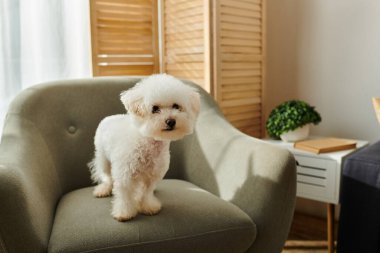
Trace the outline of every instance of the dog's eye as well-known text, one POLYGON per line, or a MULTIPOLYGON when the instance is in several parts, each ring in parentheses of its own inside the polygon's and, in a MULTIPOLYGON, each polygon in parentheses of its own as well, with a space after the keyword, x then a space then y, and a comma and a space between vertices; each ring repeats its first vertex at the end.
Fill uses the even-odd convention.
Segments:
POLYGON ((180 106, 178 104, 174 103, 172 107, 174 109, 178 109, 176 110, 180 109, 180 106))
POLYGON ((156 106, 156 105, 152 107, 152 113, 159 113, 160 111, 160 110, 159 106, 156 106))

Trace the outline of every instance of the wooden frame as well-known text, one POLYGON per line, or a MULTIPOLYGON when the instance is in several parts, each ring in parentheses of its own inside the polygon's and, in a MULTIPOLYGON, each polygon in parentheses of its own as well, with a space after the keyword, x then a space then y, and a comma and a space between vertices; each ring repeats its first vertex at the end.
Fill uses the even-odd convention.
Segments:
MULTIPOLYGON (((219 89, 218 84, 221 78, 221 71, 219 58, 221 53, 220 46, 220 45, 216 39, 212 39, 213 53, 213 86, 214 92, 213 94, 216 101, 221 101, 221 89, 219 89)), ((212 18, 213 34, 213 38, 219 38, 220 36, 219 27, 220 21, 218 13, 219 13, 219 5, 217 4, 219 0, 211 0, 212 2, 212 14, 213 12, 212 18)))
POLYGON ((216 90, 213 84, 213 80, 212 67, 213 66, 212 55, 213 51, 212 50, 212 15, 212 5, 210 0, 203 0, 204 8, 204 63, 204 78, 205 82, 204 86, 209 92, 211 94, 215 96, 216 90))
POLYGON ((262 129, 261 136, 263 139, 266 135, 266 114, 265 116, 266 109, 265 104, 266 106, 266 83, 267 75, 266 77, 267 59, 267 40, 266 42, 267 34, 266 30, 267 28, 267 20, 266 16, 267 10, 267 0, 262 0, 262 62, 263 66, 262 71, 262 82, 261 87, 262 91, 261 100, 262 101, 261 106, 261 113, 262 129))
POLYGON ((91 0, 90 1, 90 10, 91 30, 91 50, 92 62, 93 74, 94 76, 98 76, 100 71, 99 70, 97 59, 97 51, 98 45, 97 41, 98 35, 97 31, 96 26, 92 25, 96 23, 96 14, 95 1, 91 0))
POLYGON ((158 25, 158 14, 159 16, 158 7, 158 1, 154 0, 152 1, 153 5, 152 18, 153 24, 152 33, 153 37, 152 44, 154 59, 154 68, 153 73, 160 73, 160 60, 159 55, 160 57, 159 42, 159 33, 160 33, 158 25))

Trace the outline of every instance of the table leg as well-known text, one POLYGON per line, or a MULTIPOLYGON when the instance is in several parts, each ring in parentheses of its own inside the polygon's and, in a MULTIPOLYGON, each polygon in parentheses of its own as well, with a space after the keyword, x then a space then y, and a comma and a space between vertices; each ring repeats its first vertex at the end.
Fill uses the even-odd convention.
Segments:
POLYGON ((327 206, 327 223, 328 241, 328 253, 334 253, 334 240, 335 242, 334 235, 334 225, 335 209, 335 205, 333 204, 328 203, 327 206))

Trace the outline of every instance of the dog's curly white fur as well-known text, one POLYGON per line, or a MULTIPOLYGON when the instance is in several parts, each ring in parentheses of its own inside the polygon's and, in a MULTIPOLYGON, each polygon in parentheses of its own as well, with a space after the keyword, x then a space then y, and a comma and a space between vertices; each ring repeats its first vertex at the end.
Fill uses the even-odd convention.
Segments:
POLYGON ((161 203, 154 195, 155 186, 164 176, 168 170, 170 157, 169 150, 170 142, 181 138, 193 132, 194 126, 200 107, 200 96, 194 89, 186 85, 179 80, 169 75, 161 74, 151 76, 138 83, 132 88, 121 93, 121 100, 127 110, 127 114, 109 116, 101 121, 96 131, 95 138, 95 157, 89 164, 93 181, 99 183, 95 188, 93 194, 97 197, 106 197, 114 194, 112 205, 112 216, 119 221, 130 220, 139 213, 153 215, 161 211, 161 203))

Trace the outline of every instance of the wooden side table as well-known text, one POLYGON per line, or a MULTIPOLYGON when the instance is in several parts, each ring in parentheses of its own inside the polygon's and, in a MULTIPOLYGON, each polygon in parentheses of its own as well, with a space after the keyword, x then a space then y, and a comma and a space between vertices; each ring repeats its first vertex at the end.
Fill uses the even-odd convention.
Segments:
POLYGON ((297 197, 309 199, 327 203, 327 215, 328 247, 328 253, 334 253, 334 227, 335 205, 339 203, 339 197, 342 165, 345 157, 349 154, 367 145, 368 141, 357 140, 357 148, 355 149, 320 154, 316 154, 293 148, 293 143, 289 143, 278 140, 265 139, 266 142, 288 149, 294 156, 297 162, 297 197))

